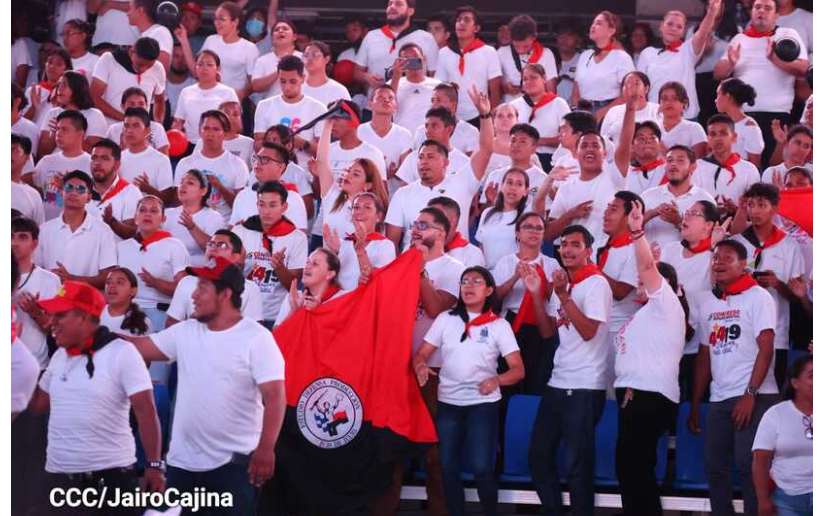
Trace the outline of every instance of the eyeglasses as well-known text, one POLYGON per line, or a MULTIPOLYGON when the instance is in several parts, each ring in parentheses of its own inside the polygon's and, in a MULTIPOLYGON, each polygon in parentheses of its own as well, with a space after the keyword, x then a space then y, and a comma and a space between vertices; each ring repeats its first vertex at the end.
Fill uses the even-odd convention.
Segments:
POLYGON ((439 226, 422 221, 414 221, 412 224, 412 228, 420 231, 424 231, 430 229, 443 229, 439 226))
POLYGON ((286 163, 284 161, 268 157, 263 155, 253 154, 252 161, 253 165, 259 164, 263 166, 266 166, 272 163, 282 164, 286 163))
POLYGON ((216 249, 221 249, 221 250, 230 248, 230 244, 226 242, 220 241, 209 241, 206 245, 207 248, 216 249))
POLYGON ((808 416, 803 416, 802 420, 805 427, 805 435, 806 439, 811 440, 813 439, 813 429, 812 418, 808 416))
POLYGON ((544 231, 544 227, 542 226, 525 224, 520 227, 521 230, 539 232, 544 231))
POLYGON ((688 210, 684 212, 683 218, 692 217, 699 217, 704 219, 704 214, 702 211, 698 210, 688 210))
POLYGON ((467 285, 476 286, 482 286, 487 284, 483 278, 462 278, 460 282, 461 286, 469 286, 467 285))
POLYGON ((63 191, 66 193, 76 193, 81 195, 87 193, 88 189, 86 185, 65 184, 63 187, 63 191))

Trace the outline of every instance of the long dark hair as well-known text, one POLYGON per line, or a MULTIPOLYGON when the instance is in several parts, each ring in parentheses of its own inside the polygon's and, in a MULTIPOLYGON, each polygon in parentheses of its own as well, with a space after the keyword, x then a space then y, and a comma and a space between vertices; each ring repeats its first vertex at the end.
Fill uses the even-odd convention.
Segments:
MULTIPOLYGON (((127 310, 120 328, 126 330, 133 335, 145 335, 148 331, 147 316, 133 300, 127 310)), ((138 283, 137 278, 132 271, 124 267, 116 267, 111 270, 109 274, 118 272, 123 274, 127 279, 131 288, 138 288, 138 283)))
POLYGON ((183 175, 190 175, 196 179, 200 185, 201 188, 206 188, 206 193, 202 196, 201 201, 201 207, 207 207, 208 203, 208 200, 211 195, 212 190, 211 183, 207 180, 205 175, 200 170, 196 169, 190 169, 183 175))
POLYGON ((677 272, 673 266, 664 262, 659 262, 657 265, 657 270, 668 283, 673 291, 676 295, 683 309, 685 320, 685 327, 686 329, 685 340, 688 341, 692 339, 695 333, 695 329, 689 324, 689 318, 690 310, 684 290, 679 288, 677 272))
MULTIPOLYGON (((498 312, 500 305, 498 297, 496 293, 496 283, 490 271, 481 266, 474 266, 468 268, 461 274, 461 281, 468 273, 476 273, 482 276, 487 287, 492 287, 493 291, 486 298, 482 309, 482 313, 486 312, 490 310, 498 312)), ((465 324, 470 321, 466 306, 462 298, 460 292, 458 298, 456 305, 450 310, 449 315, 458 315, 465 324)), ((468 336, 466 332, 462 335, 461 341, 463 342, 468 336)))
POLYGON ((811 353, 797 358, 793 363, 789 372, 784 388, 783 398, 786 400, 794 400, 796 393, 796 391, 791 382, 792 379, 799 379, 803 371, 808 363, 812 363, 813 357, 811 353))
POLYGON ((71 102, 75 105, 77 110, 85 110, 94 107, 94 103, 90 91, 89 83, 85 76, 78 72, 72 70, 68 70, 63 74, 63 78, 72 92, 71 97, 71 102))
MULTIPOLYGON (((516 216, 512 222, 507 225, 514 225, 526 208, 527 199, 529 195, 530 184, 529 177, 525 171, 519 168, 513 167, 508 170, 502 177, 502 184, 504 183, 508 175, 513 173, 522 175, 528 191, 518 203, 516 216)), ((493 208, 487 212, 482 223, 486 223, 494 213, 504 212, 504 196, 500 187, 493 208)))

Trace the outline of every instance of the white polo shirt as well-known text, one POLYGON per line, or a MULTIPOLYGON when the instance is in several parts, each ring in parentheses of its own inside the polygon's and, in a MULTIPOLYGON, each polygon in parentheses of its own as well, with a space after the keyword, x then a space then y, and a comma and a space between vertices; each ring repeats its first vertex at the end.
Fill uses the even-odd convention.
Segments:
POLYGON ((694 53, 692 37, 682 43, 676 52, 669 51, 660 47, 647 47, 641 53, 638 59, 636 68, 647 75, 651 82, 648 98, 651 102, 658 102, 660 88, 667 82, 676 81, 682 84, 687 91, 689 103, 684 116, 690 119, 697 117, 699 112, 699 103, 696 89, 695 70, 696 64, 701 56, 694 53))
MULTIPOLYGON (((353 290, 358 287, 360 275, 360 268, 353 242, 345 239, 345 235, 339 235, 341 238, 341 246, 338 253, 341 266, 339 274, 337 279, 343 290, 353 290)), ((391 240, 386 239, 368 241, 365 247, 366 254, 374 270, 385 266, 392 262, 396 257, 395 246, 391 240)))
POLYGON ((102 220, 87 213, 83 222, 74 232, 64 222, 61 215, 44 223, 40 228, 39 244, 35 256, 35 264, 49 270, 56 268, 59 261, 72 275, 83 276, 96 276, 101 270, 117 265, 117 253, 114 233, 102 220))
MULTIPOLYGON (((601 127, 600 132, 603 137, 618 145, 622 127, 623 119, 626 109, 626 104, 620 104, 610 108, 604 116, 601 127)), ((637 123, 648 121, 652 121, 658 124, 659 112, 658 114, 659 105, 649 101, 642 109, 636 111, 634 115, 634 121, 637 123)))
MULTIPOLYGON (((517 255, 514 253, 503 257, 496 264, 492 272, 497 285, 501 285, 514 276, 518 262, 520 261, 517 255)), ((523 280, 517 279, 511 290, 502 301, 502 309, 501 313, 504 317, 509 310, 517 314, 521 305, 526 289, 523 280)), ((528 262, 531 265, 540 264, 548 281, 551 282, 553 272, 561 268, 558 261, 543 254, 539 254, 535 259, 528 262)))
POLYGON ((45 217, 47 221, 59 216, 63 208, 62 176, 71 171, 80 170, 91 176, 90 171, 90 154, 83 152, 75 157, 67 157, 59 149, 54 152, 41 158, 35 166, 33 177, 34 184, 43 192, 45 217))
POLYGON ((434 88, 442 82, 432 77, 425 77, 423 81, 416 83, 408 81, 406 77, 402 77, 399 82, 396 93, 398 108, 394 118, 394 122, 412 133, 425 122, 425 113, 431 108, 431 99, 434 88))
MULTIPOLYGON (((479 148, 480 133, 478 129, 464 120, 458 119, 454 131, 450 138, 450 143, 451 147, 459 150, 463 153, 469 155, 479 148)), ((421 145, 427 139, 424 125, 422 119, 422 124, 415 129, 412 148, 414 153, 417 153, 421 145)), ((425 118, 425 114, 429 109, 429 105, 422 113, 422 118, 425 118)))
POLYGON ((385 170, 391 167, 391 165, 400 166, 400 159, 401 155, 411 150, 412 142, 412 135, 410 131, 394 123, 392 125, 389 132, 385 136, 381 137, 376 133, 371 124, 368 122, 360 125, 357 131, 358 138, 364 142, 371 145, 378 150, 384 156, 385 170))
POLYGON ((685 319, 682 305, 666 280, 662 279, 659 289, 654 292, 648 292, 648 300, 617 333, 614 343, 616 351, 615 360, 615 388, 625 387, 661 393, 674 403, 679 403, 680 397, 679 380, 679 368, 685 336, 685 319))
MULTIPOLYGON (((125 69, 116 61, 111 52, 106 52, 100 58, 94 67, 93 78, 98 79, 107 84, 102 99, 117 109, 121 106, 122 94, 127 88, 138 87, 144 92, 149 102, 153 102, 154 96, 165 93, 166 73, 161 63, 157 61, 144 73, 137 75, 125 69)), ((108 123, 113 123, 117 120, 107 118, 108 123)))
POLYGON ((746 115, 742 120, 735 122, 734 126, 737 138, 733 145, 733 151, 739 153, 743 158, 747 158, 747 154, 761 154, 765 148, 764 138, 761 129, 755 120, 751 117, 746 115))
MULTIPOLYGON (((748 268, 753 271, 773 271, 779 280, 786 283, 792 278, 804 277, 806 273, 805 263, 800 246, 793 238, 786 236, 777 244, 766 248, 760 253, 762 257, 758 268, 755 264, 755 246, 745 238, 742 233, 733 237, 744 245, 748 252, 748 268)), ((774 342, 774 349, 789 349, 790 311, 790 302, 774 288, 767 289, 773 299, 776 310, 776 324, 774 342)))
POLYGON ((636 301, 637 297, 635 290, 640 285, 634 244, 604 250, 608 253, 607 260, 601 272, 615 281, 630 285, 635 288, 621 300, 613 299, 612 306, 608 322, 608 330, 612 337, 639 310, 640 306, 636 301))
POLYGON ((770 476, 782 491, 792 497, 813 492, 813 439, 806 438, 806 427, 812 426, 812 422, 805 422, 806 416, 794 404, 792 400, 786 400, 771 407, 766 411, 760 421, 753 443, 752 450, 765 450, 773 453, 770 470, 770 476))
MULTIPOLYGON (((737 295, 730 295, 724 300, 718 299, 709 291, 703 294, 699 300, 700 339, 701 345, 710 347, 711 377, 710 402, 722 401, 743 395, 749 383, 758 352, 757 336, 764 330, 776 330, 776 309, 772 298, 768 292, 757 285, 737 295)), ((778 393, 772 360, 767 374, 758 390, 760 394, 774 394, 778 393)))
MULTIPOLYGON (((190 265, 197 267, 206 265, 205 251, 195 240, 189 230, 179 222, 183 211, 183 206, 172 208, 168 208, 164 211, 166 219, 162 228, 170 233, 184 245, 190 257, 190 265)), ((203 207, 191 216, 198 229, 210 237, 217 231, 226 227, 225 219, 216 211, 207 207, 203 207)))
POLYGON ((558 326, 559 345, 554 356, 554 365, 548 386, 560 389, 581 389, 604 390, 608 387, 607 380, 609 349, 607 321, 611 310, 612 294, 607 280, 600 275, 593 275, 572 287, 571 298, 586 318, 599 322, 597 331, 593 338, 588 341, 584 340, 567 317, 555 292, 546 303, 547 312, 555 319, 558 326))
POLYGON ((16 322, 21 323, 21 329, 18 335, 19 340, 23 342, 37 361, 41 370, 46 368, 49 362, 47 337, 31 316, 19 307, 20 294, 26 292, 41 299, 48 299, 56 296, 61 286, 60 278, 56 274, 35 265, 30 273, 21 273, 19 284, 11 301, 17 306, 16 315, 16 322))
POLYGON ((518 214, 517 210, 501 211, 489 215, 493 208, 491 207, 484 210, 479 219, 475 238, 482 247, 485 260, 485 266, 489 269, 493 269, 502 257, 518 252, 518 246, 515 233, 515 224, 518 214))
POLYGON ((733 76, 753 86, 757 93, 754 106, 746 106, 747 111, 760 112, 780 112, 789 113, 792 107, 794 96, 794 88, 795 76, 782 70, 767 59, 767 52, 769 43, 788 38, 796 40, 800 47, 800 54, 799 59, 807 60, 808 49, 795 29, 777 26, 774 35, 769 38, 765 37, 757 38, 747 36, 742 32, 731 38, 730 45, 740 45, 740 57, 733 70, 733 76))
POLYGON ((189 141, 196 144, 200 141, 199 130, 201 114, 209 110, 218 110, 221 104, 225 102, 238 102, 238 98, 234 89, 220 82, 205 90, 197 83, 184 87, 180 94, 173 117, 184 121, 184 131, 189 141))
MULTIPOLYGON (((173 281, 175 276, 190 265, 189 253, 181 241, 173 237, 169 237, 150 244, 145 251, 141 251, 141 244, 134 238, 122 241, 117 244, 118 265, 137 272, 145 270, 157 278, 166 281, 173 281)), ((134 301, 143 308, 155 308, 158 303, 170 303, 171 297, 147 285, 138 274, 138 292, 134 301)))
MULTIPOLYGON (((461 317, 445 311, 437 317, 423 340, 439 349, 443 359, 439 373, 438 400, 443 403, 460 406, 469 406, 501 400, 501 393, 498 387, 486 395, 479 393, 479 384, 483 381, 497 376, 498 359, 519 351, 515 336, 509 323, 503 317, 484 324, 470 327, 465 341, 460 340, 465 330, 465 324, 461 317)), ((479 313, 467 312, 470 321, 479 316, 479 313)))
POLYGON ((131 343, 117 338, 93 354, 94 374, 90 379, 86 369, 87 355, 69 357, 64 348, 57 349, 39 382, 39 387, 49 395, 50 407, 45 470, 50 473, 79 473, 132 466, 136 460, 135 438, 129 423, 130 396, 153 389, 149 373, 137 349, 131 343), (82 448, 77 443, 85 443, 82 448))
POLYGON ((575 69, 574 79, 579 88, 580 98, 593 101, 606 101, 618 98, 621 94, 621 81, 627 73, 635 69, 633 60, 629 54, 623 50, 615 49, 610 51, 601 62, 597 63, 593 55, 595 50, 589 49, 581 52, 575 69))
MULTIPOLYGON (((288 103, 279 95, 262 101, 257 104, 254 119, 254 133, 265 133, 268 128, 277 125, 284 125, 293 131, 319 116, 327 111, 326 106, 305 94, 300 101, 293 103, 288 103)), ((323 127, 323 123, 318 123, 312 128, 301 131, 298 136, 308 141, 319 138, 323 127)), ((309 159, 314 157, 296 149, 296 155, 301 166, 305 168, 309 159)))
MULTIPOLYGON (((108 125, 106 119, 103 114, 99 109, 93 107, 79 111, 87 121, 87 129, 85 132, 85 138, 94 137, 104 138, 108 129, 108 125)), ((52 121, 56 120, 58 115, 65 111, 65 108, 57 106, 47 110, 44 118, 39 128, 41 132, 51 133, 51 128, 52 121)))
MULTIPOLYGON (((180 184, 185 172, 191 169, 197 169, 208 176, 215 176, 227 188, 231 190, 240 190, 247 184, 249 172, 245 163, 240 158, 225 150, 222 154, 215 158, 209 158, 199 152, 195 152, 178 163, 175 176, 176 186, 180 184)), ((227 223, 231 213, 232 207, 215 187, 212 191, 207 201, 207 205, 221 214, 227 223)))
MULTIPOLYGON (((528 196, 527 198, 526 211, 531 211, 537 192, 545 180, 547 173, 539 167, 534 165, 526 170, 529 182, 528 196)), ((482 190, 486 189, 491 183, 497 184, 500 189, 505 174, 512 168, 512 164, 508 164, 507 166, 500 168, 489 173, 483 185, 482 190)))
MULTIPOLYGON (((499 59, 502 72, 502 80, 508 83, 516 86, 520 86, 522 81, 522 70, 529 64, 534 52, 533 48, 526 54, 519 54, 515 56, 511 44, 498 48, 497 52, 499 59), (519 66, 515 63, 518 58, 519 66)), ((541 55, 534 62, 540 65, 544 68, 546 75, 548 81, 555 79, 558 75, 555 57, 552 51, 545 47, 539 45, 541 49, 541 55)), ((519 98, 519 95, 509 95, 504 95, 503 102, 511 102, 519 98)))
MULTIPOLYGON (((166 313, 168 317, 170 317, 179 321, 183 321, 191 318, 194 311, 194 307, 192 295, 197 286, 198 278, 195 276, 187 275, 181 279, 176 288, 168 309, 166 313)), ((263 320, 261 295, 257 285, 248 279, 244 280, 244 289, 241 295, 241 313, 244 317, 254 321, 259 321, 263 320)))
POLYGON ((151 336, 154 343, 171 361, 177 362, 179 374, 176 409, 167 461, 170 465, 190 471, 206 471, 213 470, 229 462, 233 453, 250 454, 257 446, 262 430, 264 409, 259 386, 265 383, 284 380, 284 359, 271 333, 252 319, 244 318, 231 328, 221 331, 210 331, 205 324, 192 319, 179 323, 151 336))
POLYGON ((692 176, 692 183, 705 191, 715 198, 722 195, 736 202, 752 184, 760 182, 760 175, 757 167, 743 157, 733 166, 735 177, 728 170, 721 168, 717 179, 716 172, 719 166, 703 159, 697 160, 697 167, 692 176))
POLYGON ((206 38, 201 50, 211 50, 219 56, 221 61, 221 82, 234 89, 239 90, 247 84, 248 76, 252 75, 255 62, 259 56, 259 52, 255 44, 243 38, 231 43, 225 43, 220 35, 214 34, 206 38))
MULTIPOLYGON (((281 305, 289 291, 282 286, 272 265, 272 254, 263 247, 261 232, 248 229, 239 224, 232 229, 242 240, 246 254, 244 273, 246 277, 256 283, 261 293, 263 320, 275 320, 281 305)), ((272 244, 271 248, 274 253, 285 249, 285 265, 287 269, 303 269, 308 255, 308 243, 306 234, 297 229, 287 235, 279 237, 269 237, 272 244)))
POLYGON ((495 49, 488 45, 464 54, 464 74, 459 73, 459 55, 447 46, 439 49, 438 66, 435 77, 443 82, 453 82, 459 86, 459 96, 456 117, 466 121, 476 118, 479 114, 469 97, 468 92, 474 85, 480 93, 489 93, 489 81, 502 75, 501 66, 495 49))
MULTIPOLYGON (((412 153, 405 158, 395 176, 409 185, 419 180, 420 176, 418 172, 418 150, 414 145, 412 153)), ((447 176, 454 175, 465 168, 469 168, 471 161, 469 157, 456 147, 453 147, 449 152, 448 157, 447 176)))
POLYGON ((119 170, 120 176, 131 182, 141 175, 146 174, 150 185, 156 189, 162 191, 174 185, 171 163, 168 156, 159 152, 155 148, 148 146, 144 151, 134 153, 124 148, 121 155, 121 165, 119 170))
POLYGON ((32 187, 25 183, 17 183, 12 181, 10 184, 10 189, 11 208, 19 211, 22 215, 35 221, 38 225, 42 225, 45 220, 45 215, 43 201, 38 191, 32 187))
POLYGON ((390 202, 385 222, 400 228, 404 231, 403 248, 406 249, 410 245, 412 224, 417 218, 419 213, 433 197, 446 196, 454 200, 459 204, 461 212, 458 224, 458 231, 465 235, 469 235, 468 226, 469 213, 472 201, 480 185, 473 172, 471 166, 467 166, 454 173, 448 173, 444 179, 439 184, 432 187, 425 186, 418 180, 403 187, 397 191, 390 202))
MULTIPOLYGON (((679 214, 683 216, 690 207, 698 201, 705 200, 716 204, 712 194, 693 184, 687 193, 676 197, 670 190, 670 185, 666 184, 645 190, 641 195, 647 210, 655 209, 662 204, 668 204, 675 201, 679 214)), ((650 243, 657 242, 661 247, 671 242, 681 241, 680 228, 663 220, 658 216, 649 220, 645 225, 645 231, 647 239, 650 243)))
POLYGON ((396 39, 393 46, 393 41, 382 32, 380 28, 369 31, 364 38, 355 56, 354 62, 359 66, 366 68, 369 74, 384 77, 386 70, 391 68, 398 56, 401 47, 408 43, 415 43, 422 49, 426 60, 427 68, 430 73, 435 71, 440 58, 438 45, 432 35, 428 32, 420 29, 411 31, 401 37, 396 39))
MULTIPOLYGON (((528 105, 523 96, 514 98, 510 103, 517 110, 517 119, 519 123, 529 123, 538 131, 541 138, 550 138, 558 136, 558 129, 564 115, 570 112, 570 108, 566 101, 561 97, 557 97, 549 103, 539 108, 536 112, 534 118, 530 120, 533 108, 528 105)), ((537 148, 537 152, 542 153, 554 153, 557 147, 542 145, 537 148)))
MULTIPOLYGON (((466 267, 460 262, 446 254, 425 263, 425 269, 428 278, 435 289, 446 292, 458 299, 460 294, 460 282, 461 276, 466 267)), ((414 324, 412 341, 413 347, 412 357, 416 354, 423 342, 435 319, 429 316, 419 301, 414 324)), ((430 356, 427 362, 428 366, 437 368, 442 366, 442 356, 438 350, 430 356)))
MULTIPOLYGON (((134 219, 139 201, 143 198, 143 194, 137 187, 132 184, 128 184, 125 188, 121 190, 113 196, 105 200, 90 200, 86 207, 88 213, 101 218, 107 207, 112 206, 112 216, 117 220, 122 222, 130 219, 134 219)), ((109 190, 102 195, 101 199, 106 196, 106 193, 116 187, 120 177, 111 186, 109 190)))
MULTIPOLYGON (((252 188, 247 186, 237 194, 235 200, 229 220, 230 225, 238 224, 250 217, 258 214, 257 203, 257 191, 252 188)), ((288 190, 287 201, 287 209, 284 215, 287 218, 299 229, 307 232, 308 224, 306 208, 302 197, 296 191, 288 190)))
POLYGON ((660 262, 671 264, 676 271, 678 280, 682 288, 688 303, 690 315, 689 322, 694 331, 694 336, 684 344, 684 355, 698 354, 700 337, 699 301, 702 295, 713 288, 711 277, 711 265, 712 254, 711 250, 685 257, 684 248, 679 240, 662 246, 660 262))
POLYGON ((674 145, 683 145, 691 148, 695 145, 707 142, 707 137, 704 128, 698 123, 684 118, 677 124, 668 131, 665 127, 663 119, 660 115, 657 119, 657 123, 662 133, 661 142, 664 147, 668 149, 674 145))
MULTIPOLYGON (((169 143, 165 128, 159 122, 151 121, 150 124, 149 145, 155 149, 159 149, 163 147, 168 147, 169 143)), ((106 137, 121 146, 122 150, 125 152, 127 147, 122 143, 123 121, 110 124, 106 133, 106 137)))

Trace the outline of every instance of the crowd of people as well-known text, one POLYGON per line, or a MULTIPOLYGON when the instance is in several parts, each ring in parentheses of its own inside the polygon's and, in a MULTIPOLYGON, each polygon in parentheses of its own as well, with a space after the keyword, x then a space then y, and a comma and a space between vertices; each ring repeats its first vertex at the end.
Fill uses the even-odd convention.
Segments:
MULTIPOLYGON (((232 493, 234 507, 213 513, 250 515, 279 474, 275 451, 286 408, 285 363, 272 332, 299 310, 310 310, 359 288, 410 248, 423 255, 415 327, 409 339, 411 367, 440 439, 426 454, 427 510, 433 515, 465 513, 463 470, 473 474, 484 515, 497 513, 497 459, 507 402, 515 393, 541 396, 528 452, 532 480, 546 514, 562 513, 561 449, 573 515, 594 514, 595 429, 609 398, 619 404, 616 468, 624 515, 662 514, 655 469, 659 437, 674 431, 679 403, 690 403, 689 429, 703 434, 712 514, 733 514, 734 476, 738 476, 746 515, 807 515, 813 511, 812 208, 813 168, 812 15, 789 0, 708 0, 701 20, 668 10, 655 30, 638 23, 624 38, 622 18, 607 10, 595 13, 588 31, 558 19, 551 38, 525 13, 498 27, 496 47, 478 37, 486 21, 471 5, 430 17, 420 30, 415 0, 389 0, 379 28, 353 17, 342 27, 351 46, 337 53, 281 15, 276 0, 262 7, 244 1, 220 3, 214 11, 214 32, 206 37, 204 7, 196 0, 181 3, 179 25, 162 25, 157 0, 62 0, 42 22, 14 4, 11 55, 11 162, 13 503, 15 514, 50 514, 48 488, 77 487, 207 490, 232 493), (171 442, 165 442, 153 396, 160 385, 173 397, 171 442)), ((367 508, 375 516, 396 513, 405 465, 398 464, 392 485, 367 508)), ((100 514, 134 514, 136 509, 121 507, 100 514)))

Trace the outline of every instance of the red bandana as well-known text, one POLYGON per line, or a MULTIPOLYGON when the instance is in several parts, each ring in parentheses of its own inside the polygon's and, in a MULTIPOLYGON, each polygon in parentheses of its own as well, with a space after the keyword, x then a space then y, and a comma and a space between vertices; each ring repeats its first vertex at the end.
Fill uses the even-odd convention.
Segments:
POLYGON ((761 254, 764 250, 777 244, 783 240, 786 235, 786 233, 775 225, 773 225, 771 233, 761 246, 756 246, 754 253, 755 263, 757 267, 761 260, 761 254))
POLYGON ((114 197, 119 193, 131 184, 120 176, 111 188, 104 193, 99 202, 98 205, 101 205, 110 199, 114 197))
POLYGON ((750 24, 743 33, 746 36, 754 38, 770 37, 774 35, 775 29, 766 32, 762 32, 758 31, 750 24))
POLYGON ((596 51, 595 49, 594 55, 598 55, 604 53, 608 53, 613 50, 618 48, 613 40, 608 45, 602 48, 596 47, 596 51))
POLYGON ((322 296, 320 302, 323 303, 327 301, 342 289, 340 287, 331 284, 327 287, 322 296))
POLYGON ((757 283, 751 275, 746 273, 741 276, 736 280, 723 289, 718 286, 714 289, 714 293, 722 300, 726 299, 730 295, 738 295, 752 287, 757 285, 757 283))
MULTIPOLYGON (((635 165, 634 167, 636 170, 644 175, 646 180, 649 172, 665 164, 665 160, 660 157, 648 163, 635 165)), ((660 185, 668 183, 667 174, 663 174, 663 176, 659 184, 660 185)))
POLYGON ((464 56, 468 53, 480 48, 482 48, 485 44, 480 38, 476 38, 471 42, 467 46, 460 50, 459 55, 459 61, 458 66, 460 74, 463 75, 465 69, 464 56))
POLYGON ((598 258, 598 264, 597 266, 599 270, 603 269, 607 261, 610 249, 622 247, 632 244, 633 241, 629 232, 619 234, 615 237, 611 237, 603 248, 601 248, 598 258))
POLYGON ((664 50, 671 52, 677 52, 684 42, 682 40, 678 40, 665 45, 664 50))
POLYGON ((737 153, 732 153, 724 162, 719 164, 720 167, 724 169, 729 171, 731 175, 731 178, 728 182, 728 186, 734 181, 736 174, 734 167, 741 159, 740 155, 737 153))
MULTIPOLYGON (((381 233, 377 232, 372 232, 366 235, 366 242, 385 240, 388 238, 381 233)), ((345 240, 351 241, 355 241, 356 237, 354 233, 346 234, 345 240)))
POLYGON ((456 232, 452 240, 444 247, 447 252, 469 245, 469 241, 462 236, 460 232, 456 232))
POLYGON ((557 94, 550 92, 545 92, 540 99, 531 106, 531 113, 529 117, 528 122, 532 122, 538 110, 542 107, 550 103, 557 98, 557 94))
POLYGON ((480 326, 496 320, 499 317, 489 309, 488 311, 481 314, 475 318, 465 323, 465 327, 463 337, 462 335, 462 340, 469 336, 469 331, 471 327, 476 326, 480 326))
POLYGON ((264 247, 267 252, 272 252, 272 243, 269 237, 279 237, 287 235, 293 232, 296 227, 290 220, 283 216, 279 221, 272 225, 269 229, 262 232, 262 242, 264 247))
POLYGON ((70 348, 66 348, 66 353, 71 357, 79 356, 88 350, 90 355, 94 354, 94 351, 90 349, 94 343, 94 337, 89 337, 82 345, 70 348))
POLYGON ((693 254, 697 254, 711 250, 711 237, 706 237, 708 238, 702 239, 695 247, 691 247, 687 240, 682 240, 681 242, 682 246, 693 254))
POLYGON ((288 191, 292 191, 298 193, 299 193, 297 185, 293 183, 284 181, 281 181, 281 183, 288 191))
MULTIPOLYGON (((512 324, 512 328, 514 333, 518 332, 523 324, 527 324, 536 325, 536 321, 533 297, 529 291, 525 289, 525 292, 520 305, 516 316, 512 324)), ((545 272, 539 263, 533 265, 541 281, 540 290, 540 295, 541 299, 545 299, 549 289, 549 284, 545 272)))
POLYGON ((540 60, 543 55, 544 49, 543 45, 538 41, 533 41, 531 53, 528 59, 528 64, 535 64, 540 60))
POLYGON ((391 42, 390 52, 394 51, 396 46, 396 37, 388 25, 383 25, 380 29, 385 36, 390 39, 392 43, 391 42))
POLYGON ((51 83, 44 79, 38 83, 38 86, 45 89, 50 92, 55 88, 56 84, 57 83, 51 83))
POLYGON ((571 278, 570 289, 590 277, 596 275, 600 275, 601 271, 597 265, 591 263, 581 268, 572 274, 571 278))
POLYGON ((138 235, 134 238, 140 243, 140 251, 145 252, 151 244, 155 243, 164 239, 169 238, 172 236, 169 232, 161 230, 157 230, 148 237, 144 238, 138 235))

